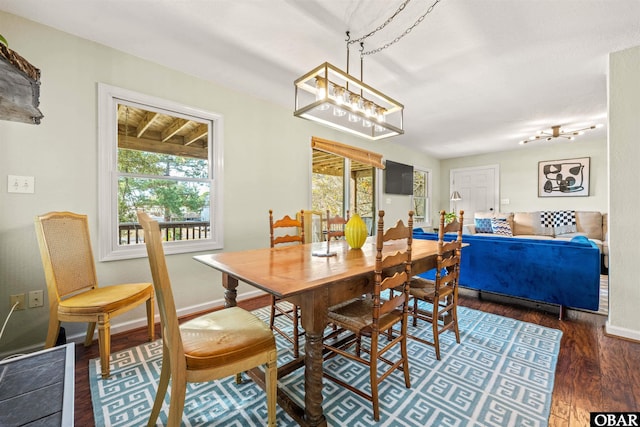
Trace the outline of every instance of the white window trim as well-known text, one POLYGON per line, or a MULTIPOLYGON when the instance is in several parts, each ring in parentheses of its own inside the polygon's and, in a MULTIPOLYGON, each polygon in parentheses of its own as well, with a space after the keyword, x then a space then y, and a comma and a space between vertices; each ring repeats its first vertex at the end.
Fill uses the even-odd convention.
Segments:
POLYGON ((223 211, 222 207, 223 193, 223 116, 170 101, 101 83, 98 83, 98 151, 99 157, 98 174, 98 199, 99 257, 100 261, 108 261, 143 257, 147 256, 145 245, 119 245, 117 240, 118 232, 118 222, 117 195, 118 187, 117 164, 117 104, 121 101, 139 103, 154 108, 158 108, 211 121, 212 129, 208 136, 211 187, 210 204, 211 233, 209 239, 164 242, 165 254, 172 254, 222 249, 224 240, 223 231, 223 211))

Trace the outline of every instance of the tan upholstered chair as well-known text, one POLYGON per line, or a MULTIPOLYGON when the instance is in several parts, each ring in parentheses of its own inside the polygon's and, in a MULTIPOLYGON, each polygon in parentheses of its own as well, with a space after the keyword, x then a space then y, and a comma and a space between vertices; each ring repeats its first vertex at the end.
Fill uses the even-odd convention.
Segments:
POLYGON ((416 276, 412 278, 409 291, 413 301, 411 312, 413 319, 413 326, 417 326, 417 320, 421 319, 431 323, 433 332, 433 343, 411 335, 411 338, 435 347, 436 358, 440 361, 440 354, 439 335, 443 332, 450 329, 454 331, 457 343, 460 343, 460 335, 458 325, 457 307, 458 303, 458 283, 460 272, 464 210, 459 212, 459 217, 445 225, 445 210, 440 213, 438 240, 437 268, 435 274, 435 280, 429 280, 416 276), (419 304, 420 299, 432 305, 432 310, 420 309, 419 304), (448 233, 456 232, 455 237, 449 236, 450 241, 446 242, 448 233))
POLYGON ((411 274, 411 253, 413 218, 413 211, 409 212, 408 226, 401 221, 394 227, 384 231, 384 211, 379 212, 376 246, 375 277, 371 295, 343 303, 329 309, 328 320, 338 328, 324 338, 324 346, 327 351, 326 359, 340 355, 369 366, 370 375, 371 395, 351 385, 346 381, 324 370, 325 377, 339 384, 373 403, 373 418, 379 421, 379 384, 395 370, 403 371, 406 388, 410 388, 410 380, 407 351, 408 285, 411 274), (395 288, 403 290, 389 299, 385 300, 388 291, 395 288), (361 343, 361 337, 370 337, 370 344, 368 348, 361 343), (399 347, 399 357, 394 360, 390 350, 399 347), (387 331, 400 324, 400 330, 394 329, 393 336, 388 335, 387 331), (397 241, 392 245, 383 247, 384 243, 393 240, 397 241), (343 333, 351 334, 351 338, 344 338, 343 333), (368 357, 362 357, 362 351, 368 353, 368 357))
POLYGON ((57 340, 61 322, 89 322, 84 346, 91 346, 96 324, 98 325, 98 337, 100 353, 102 378, 108 378, 110 373, 109 365, 110 347, 110 323, 112 318, 146 302, 149 340, 154 340, 154 296, 152 283, 137 283, 98 287, 98 283, 89 232, 87 216, 68 212, 53 212, 35 217, 35 227, 47 284, 49 303, 49 324, 45 347, 53 347, 57 340))
MULTIPOLYGON (((303 335, 304 331, 300 328, 299 306, 285 301, 281 301, 271 294, 270 328, 289 341, 293 347, 293 358, 299 358, 299 337, 303 335), (275 321, 276 318, 283 316, 287 318, 292 322, 293 329, 291 334, 289 334, 278 326, 275 321)), ((269 209, 270 241, 270 247, 273 248, 279 245, 294 244, 305 244, 304 226, 304 210, 294 219, 287 215, 274 221, 273 215, 273 211, 269 209)))
POLYGON ((163 354, 161 375, 153 408, 147 426, 155 426, 171 379, 170 403, 167 426, 172 427, 180 426, 183 413, 187 382, 206 382, 233 375, 238 379, 241 372, 266 364, 265 380, 267 399, 267 426, 276 426, 277 351, 273 334, 266 324, 251 313, 238 307, 232 307, 206 314, 179 325, 164 253, 159 225, 146 214, 139 211, 138 218, 144 230, 144 236, 160 314, 163 339, 163 354))

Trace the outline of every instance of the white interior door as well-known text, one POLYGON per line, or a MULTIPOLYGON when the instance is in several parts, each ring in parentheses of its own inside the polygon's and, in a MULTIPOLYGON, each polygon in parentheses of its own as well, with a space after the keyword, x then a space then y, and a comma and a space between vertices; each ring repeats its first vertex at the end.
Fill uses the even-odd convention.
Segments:
POLYGON ((481 167, 454 169, 450 171, 450 195, 454 190, 460 193, 462 200, 456 201, 450 201, 450 210, 464 210, 464 223, 473 223, 474 216, 474 212, 499 211, 499 165, 490 165, 481 167))

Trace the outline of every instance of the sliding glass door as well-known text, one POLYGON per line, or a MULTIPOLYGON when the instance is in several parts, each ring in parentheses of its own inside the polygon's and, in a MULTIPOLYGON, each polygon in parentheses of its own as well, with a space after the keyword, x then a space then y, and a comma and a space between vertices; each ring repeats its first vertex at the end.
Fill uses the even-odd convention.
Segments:
POLYGON ((325 216, 327 209, 333 215, 346 216, 347 210, 351 215, 357 213, 362 217, 368 227, 370 234, 372 233, 375 221, 375 168, 364 163, 320 150, 313 148, 312 184, 312 210, 321 212, 325 216))

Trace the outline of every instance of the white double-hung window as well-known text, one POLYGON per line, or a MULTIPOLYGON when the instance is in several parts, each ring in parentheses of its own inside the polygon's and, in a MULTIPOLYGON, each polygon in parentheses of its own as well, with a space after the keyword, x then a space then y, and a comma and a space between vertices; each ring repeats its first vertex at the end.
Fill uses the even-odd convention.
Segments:
POLYGON ((143 210, 159 222, 167 254, 222 248, 222 137, 223 117, 216 114, 100 83, 99 88, 99 258, 104 261, 146 256, 144 233, 137 221, 136 211, 143 210))

